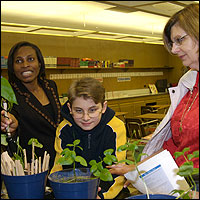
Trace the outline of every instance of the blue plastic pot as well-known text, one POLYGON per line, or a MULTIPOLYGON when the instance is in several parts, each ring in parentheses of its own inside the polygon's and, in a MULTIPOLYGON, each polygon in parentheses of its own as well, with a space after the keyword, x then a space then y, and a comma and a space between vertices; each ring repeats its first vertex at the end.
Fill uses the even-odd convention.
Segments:
POLYGON ((76 175, 77 176, 82 176, 82 177, 88 178, 83 181, 85 182, 76 182, 66 183, 66 182, 70 177, 74 177, 74 174, 72 169, 67 169, 60 171, 55 172, 49 175, 48 178, 55 197, 57 199, 96 199, 99 181, 98 177, 94 177, 91 173, 89 168, 82 168, 80 169, 75 169, 76 175))
MULTIPOLYGON (((176 197, 176 196, 161 194, 149 194, 149 198, 152 199, 175 199, 176 197)), ((147 199, 147 195, 145 194, 140 194, 142 195, 137 195, 126 198, 127 199, 147 199)))
POLYGON ((11 176, 2 174, 2 178, 5 184, 9 198, 10 199, 43 199, 44 197, 45 190, 46 184, 48 170, 44 172, 32 175, 18 176, 11 176))

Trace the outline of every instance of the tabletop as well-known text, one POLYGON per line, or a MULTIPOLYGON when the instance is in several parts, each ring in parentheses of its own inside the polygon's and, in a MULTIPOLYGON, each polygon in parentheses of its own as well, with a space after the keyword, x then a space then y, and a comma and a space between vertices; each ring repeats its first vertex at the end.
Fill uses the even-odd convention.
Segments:
POLYGON ((161 113, 146 113, 141 115, 135 116, 136 118, 149 119, 157 119, 162 120, 164 118, 165 114, 161 113))
POLYGON ((165 105, 162 104, 160 105, 153 105, 149 107, 155 108, 159 109, 158 110, 167 108, 171 105, 167 104, 163 104, 165 105))

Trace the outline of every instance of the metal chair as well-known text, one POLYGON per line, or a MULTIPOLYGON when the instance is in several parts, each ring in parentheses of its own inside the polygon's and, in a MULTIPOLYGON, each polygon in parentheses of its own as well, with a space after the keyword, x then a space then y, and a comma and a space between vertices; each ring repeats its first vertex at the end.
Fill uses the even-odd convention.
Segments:
POLYGON ((153 108, 150 106, 141 106, 141 114, 151 113, 155 113, 159 110, 153 108))
POLYGON ((126 118, 126 124, 125 122, 127 133, 127 137, 133 139, 133 138, 136 139, 141 139, 143 137, 147 136, 149 133, 145 131, 145 127, 150 125, 155 124, 157 126, 159 122, 159 120, 155 119, 157 120, 146 121, 148 122, 143 122, 141 119, 137 118, 126 118))

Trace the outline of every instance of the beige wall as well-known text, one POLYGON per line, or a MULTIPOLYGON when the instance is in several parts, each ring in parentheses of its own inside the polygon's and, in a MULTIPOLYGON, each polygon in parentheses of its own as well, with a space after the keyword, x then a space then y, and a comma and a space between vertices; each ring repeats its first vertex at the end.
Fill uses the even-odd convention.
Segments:
MULTIPOLYGON (((86 58, 84 57, 92 58, 98 60, 109 60, 112 62, 116 62, 120 59, 134 59, 134 67, 148 68, 150 69, 145 69, 137 70, 131 69, 127 71, 164 71, 164 76, 138 77, 132 77, 131 82, 122 82, 118 83, 116 78, 104 78, 103 83, 107 91, 135 89, 144 88, 144 85, 148 85, 150 83, 154 83, 158 79, 168 78, 168 82, 173 83, 178 81, 182 73, 182 65, 178 58, 172 57, 165 49, 163 45, 143 44, 139 43, 119 42, 106 40, 88 39, 67 37, 51 36, 37 35, 29 34, 9 33, 1 32, 1 56, 7 56, 10 49, 17 42, 25 40, 34 43, 39 46, 44 56, 58 56, 73 57, 86 58), (166 66, 175 67, 171 70, 165 69, 152 69, 152 67, 162 67, 166 66)), ((63 93, 68 87, 72 80, 55 80, 58 85, 59 93, 63 93)), ((51 73, 80 73, 79 71, 63 70, 65 71, 57 70, 47 70, 47 76, 51 73)), ((91 73, 88 71, 81 70, 81 72, 91 73)), ((3 70, 3 75, 5 75, 7 71, 3 70)), ((107 72, 99 70, 102 74, 107 72)), ((93 73, 96 71, 90 71, 93 73)), ((109 72, 115 72, 114 70, 109 72)), ((122 70, 119 72, 123 72, 122 70)))

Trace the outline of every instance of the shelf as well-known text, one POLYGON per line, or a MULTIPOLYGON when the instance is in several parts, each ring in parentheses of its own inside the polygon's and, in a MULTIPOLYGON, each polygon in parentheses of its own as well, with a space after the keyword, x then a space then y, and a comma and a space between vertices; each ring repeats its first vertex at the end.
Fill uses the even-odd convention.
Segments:
POLYGON ((109 68, 111 67, 107 68, 89 68, 73 67, 57 67, 55 68, 47 68, 45 69, 50 69, 54 70, 58 69, 61 70, 59 69, 64 70, 68 69, 73 70, 110 70, 114 69, 112 70, 119 69, 123 70, 134 69, 173 69, 173 67, 115 67, 109 68))
MULTIPOLYGON (((133 69, 138 70, 149 70, 164 69, 173 69, 173 67, 115 67, 109 68, 111 67, 107 68, 88 68, 72 67, 58 67, 54 68, 56 67, 49 68, 51 67, 46 67, 46 70, 97 70, 95 71, 104 70, 119 70, 117 69, 121 70, 126 71, 130 69, 135 70, 133 69)), ((7 70, 7 68, 1 68, 1 70, 7 70)))

